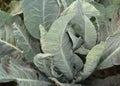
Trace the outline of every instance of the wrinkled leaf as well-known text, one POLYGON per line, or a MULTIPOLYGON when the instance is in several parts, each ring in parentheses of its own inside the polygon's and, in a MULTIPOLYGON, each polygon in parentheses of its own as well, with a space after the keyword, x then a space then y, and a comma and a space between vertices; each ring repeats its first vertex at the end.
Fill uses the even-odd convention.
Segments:
POLYGON ((45 73, 46 75, 50 77, 51 75, 51 65, 52 63, 51 62, 53 55, 49 54, 45 54, 39 53, 41 54, 37 54, 34 58, 34 63, 38 68, 41 72, 45 73))
MULTIPOLYGON (((93 71, 94 71, 97 66, 99 62, 105 46, 105 44, 106 43, 102 42, 101 43, 93 47, 90 51, 86 57, 86 62, 84 66, 82 73, 81 71, 81 75, 80 78, 81 76, 83 81, 85 79, 90 75, 91 75, 93 71)), ((79 78, 79 77, 78 76, 78 78, 79 78)))
POLYGON ((37 77, 37 75, 35 71, 29 68, 20 66, 20 65, 10 62, 11 63, 7 65, 10 65, 8 66, 4 69, 4 68, 0 63, 0 83, 5 83, 13 81, 13 82, 17 83, 17 86, 31 86, 29 85, 34 86, 41 86, 39 85, 43 86, 47 86, 51 84, 50 83, 43 81, 39 81, 37 77))
POLYGON ((43 47, 43 51, 47 53, 50 53, 54 55, 54 63, 57 68, 59 68, 60 71, 70 80, 74 79, 73 78, 73 65, 72 61, 73 57, 72 46, 70 42, 70 40, 67 34, 66 33, 66 29, 67 25, 74 16, 75 16, 74 9, 78 9, 76 8, 75 8, 77 4, 78 0, 74 2, 73 2, 71 6, 69 7, 68 11, 66 11, 67 13, 64 12, 64 15, 63 15, 54 22, 49 31, 46 35, 45 40, 45 44, 47 45, 43 47), (56 33, 57 32, 59 33, 56 33))

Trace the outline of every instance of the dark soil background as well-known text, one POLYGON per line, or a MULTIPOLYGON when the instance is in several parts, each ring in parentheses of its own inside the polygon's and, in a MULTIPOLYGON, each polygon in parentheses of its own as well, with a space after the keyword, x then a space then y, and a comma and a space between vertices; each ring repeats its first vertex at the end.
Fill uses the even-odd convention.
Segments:
POLYGON ((84 81, 83 80, 83 85, 86 86, 120 86, 120 66, 116 66, 102 70, 98 70, 94 71, 92 75, 87 79, 84 81))

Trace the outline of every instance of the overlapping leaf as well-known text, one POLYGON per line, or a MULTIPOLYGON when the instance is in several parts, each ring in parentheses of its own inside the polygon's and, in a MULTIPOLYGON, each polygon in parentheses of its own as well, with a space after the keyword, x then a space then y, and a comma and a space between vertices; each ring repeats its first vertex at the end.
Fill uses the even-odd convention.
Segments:
POLYGON ((85 17, 85 39, 84 37, 85 43, 85 47, 89 49, 90 49, 94 46, 95 46, 97 39, 97 35, 95 27, 86 15, 85 17))
POLYGON ((104 7, 104 5, 96 3, 92 4, 100 11, 100 15, 96 17, 99 25, 98 29, 99 37, 100 35, 99 39, 100 37, 99 41, 104 40, 106 40, 107 37, 112 35, 116 33, 118 31, 118 27, 116 23, 115 25, 116 22, 117 24, 116 17, 118 21, 119 17, 118 18, 116 14, 118 13, 116 13, 118 8, 120 7, 113 5, 109 5, 106 7, 104 7))
POLYGON ((38 68, 41 72, 45 73, 46 75, 50 77, 52 75, 51 72, 51 63, 52 65, 51 61, 53 56, 50 54, 45 54, 39 53, 41 54, 37 54, 34 58, 34 63, 38 68))
POLYGON ((25 20, 24 19, 25 23, 25 24, 27 28, 27 29, 32 36, 38 39, 40 38, 39 28, 39 24, 43 25, 44 26, 46 30, 48 30, 50 26, 53 22, 59 15, 59 7, 56 0, 33 0, 35 1, 31 0, 25 0, 23 3, 22 9, 23 9, 24 16, 25 20))
POLYGON ((21 9, 23 1, 24 0, 19 0, 21 1, 11 1, 10 6, 10 14, 13 15, 21 14, 22 12, 22 7, 21 9))
POLYGON ((83 62, 79 56, 75 54, 74 55, 74 66, 75 68, 74 69, 75 73, 74 71, 74 76, 75 76, 80 72, 83 67, 83 62))
MULTIPOLYGON (((39 50, 40 53, 39 49, 38 51, 34 50, 34 49, 31 45, 30 41, 29 41, 30 39, 28 33, 27 34, 26 29, 21 19, 17 16, 13 16, 13 17, 6 13, 2 12, 1 13, 1 18, 3 15, 3 18, 6 14, 6 17, 3 21, 2 19, 0 20, 2 25, 1 24, 0 33, 0 39, 1 37, 0 41, 3 45, 0 46, 5 46, 1 48, 1 52, 2 51, 6 52, 5 51, 9 52, 10 50, 10 52, 14 50, 16 50, 21 53, 23 53, 25 57, 27 60, 28 61, 32 61, 33 57, 39 50)), ((6 53, 2 54, 2 56, 5 55, 5 54, 6 53)), ((7 52, 6 54, 7 55, 7 52)))
POLYGON ((22 50, 18 48, 15 41, 16 41, 14 36, 12 24, 14 20, 14 18, 8 14, 2 11, 0 11, 0 42, 1 46, 0 44, 1 50, 0 48, 1 53, 1 57, 9 54, 13 52, 12 51, 16 50, 21 53, 22 53, 22 50))
POLYGON ((90 51, 86 57, 86 62, 84 66, 83 70, 80 74, 80 78, 79 76, 77 80, 79 81, 79 78, 81 80, 82 79, 83 80, 87 78, 95 69, 97 66, 99 62, 105 46, 105 44, 106 43, 102 42, 101 43, 93 47, 90 51))
POLYGON ((120 55, 119 57, 120 50, 120 46, 119 37, 120 39, 119 33, 115 35, 110 37, 106 42, 107 42, 104 52, 102 56, 101 62, 99 66, 97 67, 100 69, 102 69, 114 66, 115 65, 120 65, 120 55))
POLYGON ((57 68, 59 68, 59 69, 67 78, 71 80, 72 78, 73 80, 73 68, 72 61, 73 57, 72 46, 69 39, 68 35, 66 33, 66 28, 71 19, 75 16, 74 9, 78 9, 76 7, 78 0, 76 2, 72 2, 74 3, 68 8, 74 8, 72 9, 68 9, 67 13, 56 20, 51 27, 49 31, 46 35, 45 38, 45 42, 46 46, 43 47, 44 52, 53 54, 54 56, 54 63, 57 68))
POLYGON ((16 18, 16 19, 12 26, 13 26, 14 31, 14 35, 17 40, 16 42, 18 47, 23 50, 23 53, 25 57, 27 60, 28 61, 32 61, 33 59, 33 58, 37 52, 37 51, 34 50, 29 40, 30 40, 28 33, 27 34, 26 29, 20 18, 16 18))
POLYGON ((71 37, 72 42, 73 50, 75 50, 79 48, 82 44, 83 43, 83 39, 80 37, 76 37, 75 33, 73 29, 74 28, 72 28, 68 26, 68 32, 70 39, 71 37))
POLYGON ((24 67, 18 64, 16 64, 12 62, 9 62, 11 63, 7 65, 9 66, 5 66, 3 67, 1 63, 0 66, 0 83, 4 83, 11 82, 13 81, 14 82, 18 84, 15 86, 46 86, 50 85, 50 83, 43 81, 39 81, 37 75, 35 71, 29 68, 24 66, 24 67))
MULTIPOLYGON (((100 12, 91 4, 87 2, 83 1, 82 3, 84 11, 86 16, 90 18, 93 16, 95 17, 100 15, 100 12)), ((91 1, 92 1, 93 0, 91 0, 91 1)))

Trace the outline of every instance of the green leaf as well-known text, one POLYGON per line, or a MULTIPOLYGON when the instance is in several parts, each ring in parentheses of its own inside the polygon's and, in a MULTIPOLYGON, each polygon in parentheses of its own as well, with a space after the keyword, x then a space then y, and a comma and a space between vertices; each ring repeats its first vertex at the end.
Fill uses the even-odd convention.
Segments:
POLYGON ((85 14, 83 9, 82 2, 83 1, 79 0, 78 5, 75 7, 78 9, 75 9, 76 16, 75 16, 73 20, 72 18, 72 23, 75 24, 79 25, 79 29, 81 30, 81 33, 78 34, 80 35, 84 35, 85 31, 84 32, 85 28, 85 17, 84 19, 85 14), (82 32, 84 34, 81 34, 82 32))
POLYGON ((87 2, 91 2, 95 0, 81 0, 87 2))
POLYGON ((111 67, 115 65, 120 65, 120 55, 119 57, 120 49, 120 44, 119 40, 120 36, 120 33, 119 33, 117 34, 116 34, 110 37, 106 40, 106 46, 103 54, 101 59, 101 63, 99 64, 98 69, 103 69, 111 67))
MULTIPOLYGON (((84 66, 83 71, 79 74, 81 74, 80 78, 81 76, 83 81, 85 79, 90 75, 91 75, 93 71, 94 71, 100 60, 102 54, 105 46, 105 42, 101 42, 101 43, 93 47, 90 51, 86 57, 86 62, 84 66)), ((79 78, 79 77, 78 76, 78 78, 79 78)))
POLYGON ((63 4, 64 9, 68 7, 71 3, 75 1, 76 0, 57 0, 57 2, 61 8, 63 4))
MULTIPOLYGON (((16 50, 21 53, 22 53, 24 52, 20 49, 18 47, 16 44, 16 39, 15 41, 14 33, 13 29, 12 24, 14 21, 14 17, 13 17, 6 13, 2 11, 0 11, 0 43, 2 43, 1 48, 2 46, 1 51, 5 51, 10 52, 6 50, 9 50, 9 48, 11 53, 11 49, 12 47, 13 49, 12 50, 16 50)), ((5 55, 5 54, 6 53, 2 54, 5 55)), ((6 55, 8 55, 7 52, 6 55)))
POLYGON ((64 15, 63 15, 54 22, 49 31, 46 35, 45 38, 45 45, 47 45, 42 48, 45 53, 50 53, 54 55, 54 63, 57 68, 68 78, 66 79, 72 80, 73 78, 73 65, 72 61, 73 57, 72 46, 70 42, 70 40, 67 34, 66 33, 66 28, 71 19, 75 16, 75 12, 73 12, 77 9, 76 6, 78 6, 78 0, 74 2, 73 2, 71 6, 69 7, 68 8, 64 13, 64 15))
POLYGON ((23 0, 19 0, 21 1, 11 1, 10 6, 10 14, 14 16, 15 15, 20 14, 24 11, 22 11, 22 6, 23 0))
POLYGON ((115 1, 111 0, 104 0, 106 1, 103 0, 103 3, 106 3, 104 4, 108 6, 113 5, 119 5, 120 3, 120 1, 118 0, 113 0, 115 1))
POLYGON ((36 71, 33 70, 29 68, 24 66, 24 67, 18 64, 11 62, 9 63, 11 64, 6 64, 9 66, 5 66, 3 67, 1 63, 0 66, 0 83, 14 82, 17 83, 17 86, 45 86, 52 85, 50 83, 43 81, 39 81, 37 76, 36 71))
POLYGON ((90 49, 96 44, 97 38, 97 34, 96 30, 94 26, 87 16, 85 16, 85 39, 84 37, 85 43, 85 47, 89 49, 90 49))
POLYGON ((48 29, 56 18, 58 17, 60 12, 59 7, 56 0, 33 0, 35 1, 31 0, 24 0, 22 8, 23 9, 24 17, 24 21, 27 28, 27 29, 32 36, 38 39, 40 38, 39 28, 39 24, 43 25, 47 31, 48 29))
POLYGON ((100 14, 100 12, 94 7, 95 6, 87 2, 83 1, 82 3, 85 14, 88 18, 91 18, 93 16, 99 16, 100 14))
POLYGON ((92 4, 100 11, 100 16, 98 16, 96 17, 99 25, 98 29, 98 33, 101 35, 97 36, 100 38, 99 41, 103 40, 101 41, 105 40, 104 41, 106 40, 108 36, 110 36, 114 34, 118 31, 118 28, 115 28, 118 26, 115 24, 116 22, 115 23, 116 19, 115 21, 116 17, 118 19, 117 15, 116 11, 117 13, 118 6, 112 5, 105 7, 101 4, 96 3, 92 4))
POLYGON ((65 10, 67 7, 67 1, 65 0, 61 0, 61 2, 65 10))
POLYGON ((90 50, 85 48, 82 44, 82 46, 80 48, 75 51, 75 53, 83 55, 87 55, 90 50))
MULTIPOLYGON (((4 51, 4 54, 1 56, 9 55, 11 51, 12 53, 13 49, 15 51, 23 54, 27 61, 32 62, 33 58, 34 55, 38 52, 40 52, 40 50, 35 50, 31 44, 29 34, 27 32, 22 20, 17 16, 10 16, 10 15, 6 13, 1 11, 1 15, 0 13, 1 19, 3 16, 3 19, 5 15, 6 17, 6 18, 2 20, 2 19, 0 20, 1 24, 0 33, 0 42, 4 44, 0 46, 4 46, 5 47, 1 48, 1 52, 4 51)), ((34 44, 34 48, 37 44, 37 42, 35 46, 34 44)), ((37 47, 39 47, 38 45, 37 47)))
POLYGON ((74 71, 74 75, 77 75, 78 72, 80 72, 84 65, 83 66, 83 61, 81 59, 78 55, 74 54, 74 67, 75 67, 74 71))
POLYGON ((74 28, 68 27, 67 31, 68 29, 68 33, 72 41, 73 50, 75 50, 79 48, 82 44, 83 43, 83 39, 81 37, 77 37, 76 38, 75 33, 73 29, 74 28))
POLYGON ((6 22, 10 22, 12 17, 7 13, 3 11, 0 10, 0 29, 6 22))
POLYGON ((49 54, 45 54, 39 53, 41 54, 37 54, 34 58, 34 63, 38 68, 41 72, 45 73, 47 76, 51 77, 51 63, 52 65, 51 60, 53 59, 53 55, 49 54))
POLYGON ((96 43, 97 39, 97 35, 96 30, 94 26, 87 16, 85 14, 82 4, 82 2, 78 2, 78 6, 79 4, 78 8, 77 6, 78 10, 76 8, 75 13, 76 11, 76 15, 74 19, 72 19, 72 23, 74 24, 74 23, 78 25, 79 25, 79 29, 81 30, 81 33, 79 33, 80 37, 82 34, 82 36, 85 41, 85 47, 89 49, 91 49, 96 43))
POLYGON ((107 7, 106 10, 106 17, 109 18, 113 19, 114 16, 116 11, 119 7, 114 5, 111 5, 107 7), (111 9, 112 9, 112 10, 111 11, 111 9))
POLYGON ((113 4, 115 5, 119 5, 120 3, 120 1, 118 0, 113 0, 115 1, 112 0, 113 4))
POLYGON ((12 34, 8 34, 8 32, 12 32, 11 30, 8 29, 8 31, 7 30, 5 30, 6 27, 9 27, 11 28, 9 24, 12 24, 13 21, 12 21, 12 17, 7 13, 0 10, 0 39, 8 39, 8 35, 11 37, 12 36, 12 34), (7 32, 7 34, 4 34, 5 32, 7 32), (5 35, 7 35, 7 37, 5 38, 5 35), (7 26, 8 25, 8 26, 7 26), (7 34, 8 34, 8 35, 7 34))
POLYGON ((67 4, 68 7, 72 2, 76 1, 74 0, 66 0, 67 4))
POLYGON ((41 47, 45 47, 46 46, 45 43, 45 37, 47 33, 47 32, 43 26, 41 25, 39 25, 40 33, 40 37, 41 35, 40 39, 41 47))
POLYGON ((38 78, 37 72, 33 69, 30 68, 28 64, 24 63, 23 61, 18 59, 10 58, 6 57, 8 58, 4 58, 0 61, 3 63, 0 63, 0 83, 4 83, 13 82, 17 83, 17 85, 22 86, 32 86, 30 85, 35 86, 45 86, 43 85, 47 86, 52 84, 49 83, 44 81, 39 81, 38 78))
MULTIPOLYGON (((30 38, 23 23, 21 19, 18 17, 16 17, 16 19, 14 23, 13 22, 14 35, 16 40, 17 38, 17 41, 16 42, 18 47, 23 50, 23 53, 27 61, 32 62, 33 58, 37 52, 37 51, 34 50, 32 45, 31 44, 29 40, 30 40, 30 38)), ((37 43, 36 44, 37 46, 37 43)), ((35 45, 34 46, 35 48, 35 45)))
POLYGON ((91 4, 95 6, 94 7, 100 12, 100 15, 96 17, 99 19, 97 20, 99 24, 99 22, 102 23, 103 22, 105 18, 106 12, 104 5, 97 3, 96 4, 95 2, 91 4))
POLYGON ((23 53, 23 51, 22 51, 16 47, 11 44, 7 43, 6 41, 0 40, 0 56, 1 58, 6 56, 10 56, 15 57, 19 54, 23 53))

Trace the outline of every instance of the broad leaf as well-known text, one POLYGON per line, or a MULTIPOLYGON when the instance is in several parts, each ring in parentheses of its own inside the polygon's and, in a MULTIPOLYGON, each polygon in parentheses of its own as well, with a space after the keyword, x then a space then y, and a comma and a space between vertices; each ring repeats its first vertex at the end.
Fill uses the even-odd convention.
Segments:
MULTIPOLYGON (((72 20, 73 25, 74 23, 78 25, 79 25, 79 30, 80 28, 81 33, 79 33, 79 35, 83 35, 82 36, 85 41, 85 47, 89 49, 90 49, 96 44, 97 36, 96 30, 94 26, 87 16, 85 14, 82 4, 82 2, 78 2, 78 5, 80 6, 77 6, 78 10, 77 9, 75 10, 76 14, 75 18, 73 19, 72 20)), ((75 30, 77 30, 76 28, 75 30)))
MULTIPOLYGON (((18 51, 19 52, 24 54, 24 57, 28 60, 26 61, 32 62, 33 56, 39 51, 35 51, 33 47, 31 45, 29 39, 30 41, 30 38, 27 32, 22 20, 17 16, 10 16, 9 14, 2 12, 1 13, 1 17, 4 16, 2 17, 6 16, 7 17, 3 20, 1 19, 0 21, 2 25, 1 24, 0 33, 0 43, 1 41, 4 45, 3 44, 4 48, 3 50, 2 48, 2 52, 4 50, 8 50, 10 49, 5 49, 5 44, 6 46, 6 47, 10 47, 18 51)), ((7 53, 6 54, 7 56, 7 53)))
POLYGON ((78 4, 77 2, 78 5, 76 5, 77 10, 76 8, 75 10, 76 16, 75 16, 73 20, 72 18, 72 22, 74 25, 74 23, 80 26, 79 27, 79 28, 83 34, 79 33, 79 35, 84 35, 85 30, 84 32, 85 28, 85 19, 84 18, 85 14, 83 9, 82 2, 83 1, 79 0, 78 4))
POLYGON ((51 60, 53 59, 53 55, 49 54, 45 54, 39 53, 41 54, 37 54, 34 58, 34 63, 38 68, 41 72, 45 73, 46 75, 50 77, 51 75, 51 66, 52 62, 51 64, 52 61, 51 60))
POLYGON ((79 81, 79 78, 80 78, 80 81, 82 79, 83 80, 86 79, 88 76, 91 75, 92 73, 95 69, 96 68, 99 62, 105 46, 105 43, 104 42, 102 42, 99 44, 93 47, 90 51, 86 57, 86 62, 84 66, 83 71, 80 73, 80 77, 78 77, 78 81, 79 81), (80 77, 81 77, 81 78, 80 77))
POLYGON ((54 63, 57 68, 59 68, 60 71, 70 80, 74 79, 73 78, 73 62, 72 64, 73 57, 72 46, 70 42, 70 40, 67 34, 66 33, 66 28, 71 19, 75 16, 74 9, 77 9, 76 6, 78 2, 78 0, 74 2, 73 2, 71 6, 68 8, 66 12, 64 12, 64 15, 63 15, 54 22, 49 31, 46 35, 45 38, 45 45, 47 45, 43 47, 43 51, 46 53, 50 53, 54 55, 54 63))
POLYGON ((6 22, 10 22, 12 17, 7 13, 0 10, 0 27, 1 29, 2 25, 3 27, 6 22))
POLYGON ((11 53, 11 50, 16 50, 21 53, 23 52, 21 49, 20 50, 16 44, 16 38, 15 40, 13 29, 12 24, 14 20, 14 17, 13 17, 6 13, 2 11, 0 11, 0 19, 1 17, 0 22, 0 41, 2 45, 0 45, 1 47, 1 51, 4 51, 6 53, 1 54, 3 55, 1 56, 8 55, 6 52, 5 51, 9 52, 10 51, 11 53))
POLYGON ((98 67, 98 69, 102 69, 114 66, 115 65, 120 65, 120 55, 119 57, 120 49, 120 44, 119 40, 120 36, 120 33, 117 33, 117 34, 108 38, 108 40, 106 40, 106 46, 104 52, 102 56, 101 62, 98 67))
POLYGON ((25 18, 24 21, 27 28, 27 29, 32 36, 38 39, 40 38, 39 28, 39 24, 43 25, 47 31, 48 29, 56 18, 58 17, 59 13, 59 7, 56 0, 33 0, 35 1, 31 0, 24 0, 22 8, 23 9, 24 17, 25 18))
POLYGON ((37 77, 37 75, 35 71, 29 68, 21 66, 17 64, 10 62, 11 63, 7 65, 9 66, 5 66, 3 67, 0 63, 0 83, 5 83, 10 82, 14 81, 13 82, 17 83, 17 86, 45 86, 52 85, 50 83, 43 81, 39 81, 37 77))
POLYGON ((91 49, 96 43, 97 39, 97 35, 96 30, 94 26, 87 16, 85 16, 85 39, 84 37, 85 43, 85 47, 89 49, 91 49))
POLYGON ((100 15, 100 12, 91 4, 87 2, 83 1, 82 3, 85 14, 88 18, 91 18, 92 16, 96 16, 100 15))
POLYGON ((116 12, 118 8, 118 6, 111 5, 107 7, 105 7, 101 4, 95 3, 93 5, 99 10, 101 15, 99 16, 97 16, 97 20, 99 25, 98 30, 99 35, 97 36, 100 38, 99 41, 103 40, 101 41, 106 40, 107 37, 112 35, 116 33, 118 30, 118 25, 114 23, 117 23, 116 19, 116 17, 118 21, 119 17, 118 17, 116 12))
MULTIPOLYGON (((12 26, 13 26, 14 31, 14 35, 17 40, 16 42, 18 47, 23 50, 23 53, 27 61, 28 61, 32 62, 33 58, 37 52, 38 51, 35 51, 32 45, 31 45, 29 40, 30 40, 29 36, 24 25, 19 17, 17 18, 16 19, 12 26)), ((36 44, 37 46, 37 43, 36 44)))

